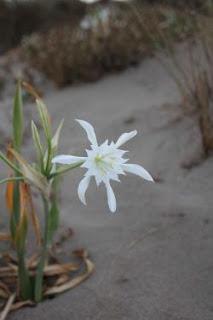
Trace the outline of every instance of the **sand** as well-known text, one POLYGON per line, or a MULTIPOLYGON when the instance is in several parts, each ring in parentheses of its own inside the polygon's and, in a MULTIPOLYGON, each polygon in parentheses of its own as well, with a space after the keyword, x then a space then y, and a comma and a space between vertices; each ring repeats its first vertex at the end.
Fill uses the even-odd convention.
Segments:
MULTIPOLYGON (((87 144, 86 136, 74 119, 78 118, 90 121, 95 126, 100 142, 107 138, 115 139, 123 132, 137 129, 139 133, 137 137, 128 143, 129 157, 133 163, 139 163, 152 173, 158 182, 153 184, 131 175, 122 177, 122 183, 113 184, 118 199, 118 209, 116 214, 109 214, 104 187, 99 189, 92 183, 87 194, 87 208, 82 205, 77 196, 77 187, 84 170, 75 170, 65 178, 62 185, 62 206, 61 219, 62 225, 71 226, 75 231, 75 237, 67 246, 67 252, 81 246, 88 250, 96 266, 95 274, 87 281, 73 290, 61 295, 55 299, 47 301, 34 308, 28 308, 10 316, 10 320, 82 320, 213 320, 212 296, 213 292, 213 224, 212 211, 213 169, 211 156, 205 161, 201 159, 202 151, 200 134, 195 119, 183 117, 180 106, 181 100, 175 84, 155 58, 145 60, 138 68, 130 69, 118 75, 109 76, 93 84, 81 85, 50 94, 45 99, 56 125, 63 116, 65 120, 65 128, 62 135, 60 152, 81 155, 87 144), (191 167, 194 162, 198 164, 191 167)), ((7 123, 9 120, 8 109, 1 109, 1 117, 5 117, 3 130, 8 131, 7 123)), ((26 150, 31 152, 30 140, 26 139, 26 150)))

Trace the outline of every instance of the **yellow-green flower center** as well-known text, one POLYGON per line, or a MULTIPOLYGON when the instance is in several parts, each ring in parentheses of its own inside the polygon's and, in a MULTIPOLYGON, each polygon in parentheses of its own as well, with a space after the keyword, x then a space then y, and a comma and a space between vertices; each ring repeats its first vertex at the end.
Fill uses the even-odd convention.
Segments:
POLYGON ((104 175, 108 172, 106 171, 108 171, 113 169, 113 165, 114 163, 113 159, 107 158, 107 156, 105 155, 101 155, 99 154, 95 156, 94 160, 97 167, 103 176, 104 175))
POLYGON ((95 158, 95 162, 97 165, 101 165, 100 164, 103 160, 103 156, 97 155, 95 158))

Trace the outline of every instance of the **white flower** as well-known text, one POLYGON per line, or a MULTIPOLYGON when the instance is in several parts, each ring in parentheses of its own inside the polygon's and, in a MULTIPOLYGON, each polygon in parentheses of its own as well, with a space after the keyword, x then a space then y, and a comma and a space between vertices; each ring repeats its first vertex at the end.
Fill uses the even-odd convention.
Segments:
POLYGON ((88 169, 78 187, 78 195, 81 201, 86 205, 85 194, 90 182, 92 176, 94 177, 98 187, 102 181, 106 185, 107 196, 109 208, 112 212, 116 212, 116 199, 112 188, 110 184, 110 180, 120 181, 118 176, 128 172, 139 176, 149 181, 153 181, 153 179, 149 173, 140 165, 127 163, 128 159, 122 158, 127 151, 120 150, 121 146, 137 134, 137 130, 127 133, 123 133, 119 138, 116 143, 113 142, 109 143, 107 139, 103 144, 99 145, 98 144, 94 128, 88 122, 81 120, 76 120, 85 130, 91 145, 91 149, 86 151, 88 156, 84 157, 79 157, 68 155, 60 155, 55 157, 52 161, 53 163, 66 164, 73 164, 82 162, 81 167, 88 169))

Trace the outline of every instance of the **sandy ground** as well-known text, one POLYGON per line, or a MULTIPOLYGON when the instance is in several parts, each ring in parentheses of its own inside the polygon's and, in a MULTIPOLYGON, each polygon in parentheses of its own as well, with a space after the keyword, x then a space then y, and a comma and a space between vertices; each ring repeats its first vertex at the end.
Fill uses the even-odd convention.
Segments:
MULTIPOLYGON (((105 138, 116 139, 122 132, 138 129, 139 135, 127 145, 132 163, 141 163, 159 182, 154 184, 145 182, 139 178, 130 175, 122 178, 122 183, 113 185, 117 195, 118 209, 116 215, 109 215, 104 188, 97 190, 94 184, 90 186, 87 196, 88 204, 85 208, 77 197, 77 186, 82 176, 82 170, 73 171, 64 179, 62 190, 62 224, 73 227, 75 231, 75 238, 68 246, 67 251, 82 246, 88 249, 96 266, 96 272, 89 280, 73 290, 41 304, 36 308, 22 310, 10 316, 10 320, 59 320, 110 320, 213 320, 213 275, 213 222, 212 215, 213 199, 212 195, 213 183, 213 173, 212 158, 200 162, 197 166, 186 169, 191 163, 198 162, 202 153, 199 131, 195 121, 189 118, 183 118, 179 106, 180 98, 175 85, 161 66, 155 59, 147 59, 136 69, 130 69, 119 75, 110 76, 96 83, 74 87, 48 96, 46 100, 55 123, 65 117, 65 127, 61 141, 61 152, 81 155, 87 144, 86 136, 74 119, 78 118, 90 121, 96 128, 97 134, 102 142, 105 138)), ((6 106, 1 111, 1 122, 2 130, 7 133, 9 122, 9 115, 6 106)), ((26 149, 30 151, 30 141, 26 140, 26 149)))

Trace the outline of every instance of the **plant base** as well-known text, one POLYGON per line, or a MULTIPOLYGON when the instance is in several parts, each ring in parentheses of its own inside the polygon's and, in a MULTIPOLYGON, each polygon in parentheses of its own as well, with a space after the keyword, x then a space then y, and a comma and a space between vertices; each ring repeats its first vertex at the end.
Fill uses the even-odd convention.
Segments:
MULTIPOLYGON (((43 300, 57 295, 73 288, 77 286, 88 278, 94 272, 94 264, 89 258, 87 252, 83 249, 72 252, 77 259, 76 262, 61 263, 55 255, 50 251, 48 261, 44 269, 43 294, 43 300)), ((24 301, 20 298, 18 283, 18 270, 17 261, 10 255, 8 254, 3 257, 4 266, 0 267, 0 319, 4 320, 11 311, 17 310, 26 306, 36 306, 35 302, 30 300, 24 301)), ((36 270, 39 260, 38 255, 34 255, 27 261, 27 265, 32 281, 36 274, 36 270)))

